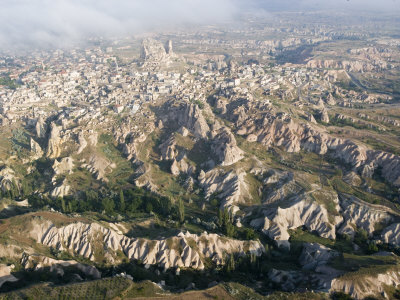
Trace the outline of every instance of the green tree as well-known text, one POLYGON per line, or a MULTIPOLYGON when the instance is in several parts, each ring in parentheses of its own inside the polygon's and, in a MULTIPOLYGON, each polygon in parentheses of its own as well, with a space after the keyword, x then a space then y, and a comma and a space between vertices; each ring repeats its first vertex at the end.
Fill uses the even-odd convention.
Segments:
POLYGON ((226 207, 223 211, 221 210, 219 210, 218 215, 218 224, 224 233, 229 237, 234 237, 236 234, 236 229, 234 225, 232 223, 232 218, 230 213, 226 207))
POLYGON ((107 197, 105 198, 103 198, 102 203, 103 210, 107 213, 105 214, 112 215, 114 213, 115 205, 114 201, 111 199, 107 197))
POLYGON ((120 191, 119 204, 119 208, 121 212, 124 212, 125 210, 125 202, 123 190, 120 191))
POLYGON ((224 217, 223 212, 220 208, 218 211, 218 226, 222 228, 224 224, 224 217))
POLYGON ((232 253, 229 257, 229 259, 227 265, 227 272, 229 273, 235 270, 235 261, 234 256, 232 253))
POLYGON ((375 242, 371 242, 368 246, 368 252, 369 254, 373 254, 379 251, 379 250, 375 242))
POLYGON ((253 240, 255 237, 255 233, 254 229, 250 228, 245 228, 245 232, 246 240, 253 240))
POLYGON ((60 198, 61 202, 61 208, 63 213, 67 212, 66 207, 65 199, 62 197, 60 197, 61 199, 60 198))
POLYGON ((183 223, 185 218, 185 209, 184 204, 181 198, 179 198, 177 206, 178 212, 178 218, 180 223, 183 223))
POLYGON ((366 243, 368 239, 368 235, 367 231, 363 229, 359 229, 356 233, 354 238, 354 242, 359 245, 362 245, 366 243))

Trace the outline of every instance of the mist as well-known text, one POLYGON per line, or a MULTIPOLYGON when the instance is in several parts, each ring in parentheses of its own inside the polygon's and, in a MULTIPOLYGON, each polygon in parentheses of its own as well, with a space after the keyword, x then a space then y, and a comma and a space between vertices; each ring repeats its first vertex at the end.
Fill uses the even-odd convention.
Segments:
POLYGON ((221 22, 233 21, 243 12, 259 11, 270 12, 284 10, 312 10, 325 9, 354 11, 363 10, 400 12, 398 0, 383 0, 379 1, 365 0, 246 0, 124 0, 2 0, 0 14, 0 49, 15 49, 61 47, 68 47, 73 43, 83 41, 90 37, 104 37, 134 35, 145 32, 173 29, 198 24, 217 24, 221 22))

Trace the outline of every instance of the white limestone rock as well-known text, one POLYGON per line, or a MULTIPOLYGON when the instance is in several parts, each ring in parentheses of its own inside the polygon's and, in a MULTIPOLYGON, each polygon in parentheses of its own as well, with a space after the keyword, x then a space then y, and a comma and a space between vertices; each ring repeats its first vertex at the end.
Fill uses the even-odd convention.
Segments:
MULTIPOLYGON (((325 207, 315 202, 305 199, 301 199, 293 200, 293 204, 285 208, 278 207, 266 209, 264 212, 265 217, 261 231, 275 241, 279 247, 290 248, 289 240, 290 236, 288 230, 291 229, 295 229, 301 226, 305 226, 309 231, 314 231, 323 238, 336 239, 335 226, 337 224, 332 224, 329 217, 329 214, 325 207)), ((340 220, 335 220, 336 222, 340 220)))
POLYGON ((61 147, 61 143, 60 128, 55 123, 51 123, 51 128, 50 135, 48 140, 48 144, 47 148, 46 155, 49 158, 56 158, 60 156, 62 151, 61 147))
POLYGON ((54 198, 63 197, 69 195, 71 188, 66 179, 64 179, 62 183, 57 186, 51 191, 50 196, 54 198))
POLYGON ((112 229, 107 228, 96 223, 87 224, 79 222, 71 224, 58 228, 49 221, 36 219, 32 223, 29 235, 38 242, 50 247, 60 250, 69 251, 77 254, 94 261, 96 260, 94 249, 99 243, 103 244, 105 254, 104 256, 107 260, 116 259, 116 252, 121 251, 130 259, 141 260, 144 264, 155 265, 159 265, 165 269, 181 267, 200 269, 204 269, 203 257, 208 257, 218 265, 224 264, 225 255, 235 253, 242 255, 249 252, 259 257, 265 251, 263 245, 258 241, 240 241, 221 237, 216 234, 203 233, 201 236, 188 233, 181 233, 176 236, 167 239, 151 240, 139 238, 129 238, 123 235, 117 233, 112 229))
POLYGON ((304 270, 314 270, 321 266, 325 265, 333 258, 339 255, 339 253, 325 246, 321 245, 317 243, 304 243, 302 252, 299 258, 299 262, 304 270))
POLYGON ((11 266, 7 266, 6 264, 0 264, 0 288, 4 283, 9 282, 15 282, 19 280, 13 275, 11 273, 13 270, 11 266))
POLYGON ((38 143, 31 137, 30 140, 30 149, 33 154, 34 154, 32 158, 35 159, 37 159, 43 156, 44 153, 42 149, 38 143))
POLYGON ((353 196, 346 196, 342 195, 340 203, 342 209, 341 214, 344 220, 340 225, 337 231, 342 234, 346 234, 354 238, 355 232, 355 228, 361 228, 367 231, 370 236, 375 230, 375 226, 378 224, 387 224, 393 220, 393 213, 389 208, 382 206, 378 205, 374 205, 363 201, 353 196))
POLYGON ((232 170, 228 172, 221 169, 213 169, 204 174, 204 171, 200 172, 199 180, 200 186, 204 189, 206 200, 210 199, 211 195, 216 194, 218 198, 222 200, 221 204, 221 208, 229 208, 233 214, 239 209, 235 205, 241 203, 246 200, 245 199, 249 197, 249 190, 248 185, 245 180, 246 173, 242 171, 238 170, 232 170))
POLYGON ((213 139, 211 149, 216 157, 217 157, 219 161, 218 163, 223 166, 228 166, 233 164, 239 161, 244 157, 244 153, 237 145, 236 140, 234 136, 227 127, 222 127, 213 139))

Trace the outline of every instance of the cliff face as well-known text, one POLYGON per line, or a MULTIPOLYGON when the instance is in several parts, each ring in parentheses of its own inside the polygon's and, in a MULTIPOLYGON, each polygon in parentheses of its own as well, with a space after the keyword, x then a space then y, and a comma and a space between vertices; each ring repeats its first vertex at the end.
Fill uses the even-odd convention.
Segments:
POLYGON ((204 233, 200 236, 188 233, 181 233, 174 237, 167 239, 154 240, 130 238, 118 233, 112 229, 107 228, 95 223, 87 224, 79 222, 58 228, 49 221, 33 221, 31 230, 28 234, 38 242, 46 246, 61 250, 69 251, 94 261, 100 257, 105 257, 108 262, 118 262, 117 251, 121 251, 130 259, 143 261, 143 263, 153 265, 158 265, 166 269, 176 267, 190 267, 196 269, 204 269, 203 259, 208 258, 218 265, 224 264, 226 254, 236 254, 243 255, 247 253, 252 253, 259 256, 264 252, 264 247, 259 241, 240 241, 221 237, 216 234, 212 234, 204 233))

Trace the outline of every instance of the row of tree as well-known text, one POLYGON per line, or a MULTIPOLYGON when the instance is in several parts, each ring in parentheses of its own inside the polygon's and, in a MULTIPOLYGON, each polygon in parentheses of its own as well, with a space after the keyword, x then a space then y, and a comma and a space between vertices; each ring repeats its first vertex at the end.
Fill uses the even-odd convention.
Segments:
POLYGON ((95 190, 90 190, 86 191, 79 196, 69 196, 52 199, 41 194, 34 194, 29 196, 28 200, 31 206, 38 209, 41 209, 47 206, 64 213, 80 213, 88 211, 100 212, 110 216, 117 214, 125 215, 129 216, 138 213, 153 213, 165 217, 173 217, 183 224, 185 217, 185 210, 183 201, 180 199, 175 201, 171 198, 158 195, 136 187, 131 189, 122 190, 118 193, 113 192, 107 195, 104 195, 95 190))

